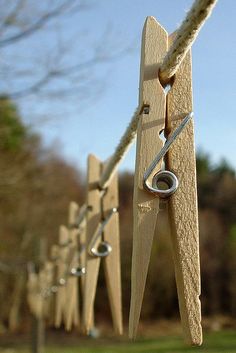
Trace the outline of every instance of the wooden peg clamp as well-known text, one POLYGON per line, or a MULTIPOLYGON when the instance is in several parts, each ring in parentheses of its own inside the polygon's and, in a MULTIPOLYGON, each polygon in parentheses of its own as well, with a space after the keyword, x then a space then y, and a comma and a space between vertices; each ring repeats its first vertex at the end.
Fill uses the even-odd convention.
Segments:
POLYGON ((81 207, 80 212, 83 215, 85 215, 81 221, 79 227, 79 239, 78 243, 79 243, 78 247, 79 253, 79 268, 84 274, 79 277, 79 279, 81 287, 82 302, 83 302, 84 294, 85 283, 86 269, 86 235, 87 219, 86 215, 88 212, 87 206, 86 204, 81 207))
MULTIPOLYGON (((196 174, 196 167, 193 118, 190 121, 176 140, 174 146, 168 152, 166 164, 167 169, 173 171, 179 180, 179 186, 177 190, 171 197, 169 201, 169 216, 171 228, 171 236, 176 279, 181 319, 185 338, 191 345, 202 345, 201 306, 199 297, 201 292, 200 283, 199 237, 196 174)), ((192 69, 191 52, 189 51, 175 76, 174 82, 167 96, 167 131, 169 134, 178 128, 186 115, 193 110, 192 89, 192 69)), ((174 35, 169 36, 169 47, 173 41, 174 35)))
POLYGON ((55 312, 55 327, 60 327, 63 321, 65 323, 67 311, 66 291, 68 272, 68 266, 69 244, 70 244, 69 233, 67 227, 61 225, 59 229, 59 251, 57 263, 57 284, 58 288, 56 293, 55 312))
POLYGON ((30 310, 35 317, 39 319, 44 318, 49 318, 50 313, 49 306, 50 301, 49 300, 50 296, 49 291, 52 279, 52 263, 47 260, 37 274, 34 269, 31 265, 28 271, 28 276, 27 287, 28 291, 27 298, 30 310))
POLYGON ((78 252, 79 229, 76 225, 76 219, 78 218, 79 206, 75 202, 71 202, 69 206, 68 228, 69 230, 69 255, 68 272, 72 272, 68 276, 66 290, 66 314, 65 327, 67 331, 71 330, 72 326, 78 327, 79 323, 79 299, 78 276, 73 275, 73 271, 77 270, 79 265, 78 252))
POLYGON ((94 305, 99 269, 102 257, 104 260, 105 276, 109 299, 112 315, 114 328, 117 333, 121 334, 123 329, 122 324, 121 289, 120 256, 119 233, 119 216, 117 211, 118 203, 118 179, 117 174, 114 175, 106 190, 100 190, 98 186, 102 170, 104 165, 94 156, 90 155, 88 159, 88 182, 87 205, 89 208, 87 219, 87 251, 84 299, 83 316, 85 329, 88 333, 93 326, 93 321, 94 305), (104 249, 107 256, 102 255, 104 249), (95 255, 100 253, 100 257, 95 255))
POLYGON ((58 290, 57 280, 58 276, 58 263, 60 260, 59 253, 60 255, 60 248, 58 244, 54 244, 53 246, 52 244, 50 251, 50 255, 49 257, 51 262, 53 266, 52 272, 52 283, 50 289, 51 295, 49 298, 50 315, 49 322, 50 326, 54 326, 55 322, 56 303, 56 299, 55 295, 57 290, 58 290))
POLYGON ((28 272, 27 289, 27 301, 31 312, 35 317, 40 318, 42 317, 42 313, 41 306, 42 298, 40 297, 39 288, 39 277, 35 270, 33 266, 30 266, 30 268, 28 268, 28 272))
POLYGON ((131 284, 131 301, 129 325, 129 334, 132 338, 136 336, 141 309, 153 241, 159 209, 160 198, 167 195, 170 206, 169 214, 172 232, 171 236, 181 318, 184 334, 188 341, 194 345, 200 345, 202 341, 200 305, 199 297, 200 293, 199 277, 200 279, 198 239, 198 226, 196 196, 196 179, 192 120, 190 121, 192 109, 191 68, 190 54, 188 55, 175 77, 173 85, 167 95, 158 78, 159 68, 166 53, 169 45, 168 34, 153 17, 148 17, 144 26, 142 41, 139 105, 144 107, 139 122, 137 134, 136 162, 134 188, 134 227, 131 284), (160 192, 158 181, 167 182, 167 190, 160 192), (164 131, 167 137, 168 133, 172 133, 167 140, 164 147, 160 134, 164 131), (165 149, 172 139, 170 150, 165 149))
POLYGON ((53 285, 54 275, 54 268, 55 266, 53 262, 49 260, 47 260, 44 264, 41 275, 39 274, 41 278, 42 287, 42 293, 44 300, 44 310, 43 308, 44 316, 45 318, 50 319, 52 314, 52 296, 51 289, 53 285))

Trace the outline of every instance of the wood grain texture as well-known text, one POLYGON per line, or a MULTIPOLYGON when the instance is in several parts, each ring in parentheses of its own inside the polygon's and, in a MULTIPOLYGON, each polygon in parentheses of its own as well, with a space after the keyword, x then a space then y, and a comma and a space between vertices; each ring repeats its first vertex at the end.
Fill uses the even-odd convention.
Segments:
MULTIPOLYGON (((67 273, 68 267, 68 262, 67 264, 68 257, 68 253, 69 249, 68 245, 64 247, 64 244, 68 243, 69 237, 69 233, 67 227, 61 225, 59 229, 59 258, 57 261, 57 280, 58 284, 61 278, 65 278, 65 274, 67 273)), ((58 287, 58 291, 56 292, 55 313, 55 327, 60 327, 62 323, 65 320, 66 316, 67 305, 66 300, 66 285, 58 287)))
MULTIPOLYGON (((86 240, 88 246, 92 238, 101 219, 101 201, 100 192, 98 188, 98 183, 100 178, 101 172, 101 162, 93 155, 89 155, 88 160, 88 168, 87 183, 88 187, 87 198, 87 205, 90 209, 87 215, 87 225, 86 240)), ((94 304, 96 291, 99 268, 101 259, 98 257, 94 257, 90 255, 87 250, 86 255, 86 270, 85 283, 84 294, 83 317, 83 325, 87 333, 92 329, 93 322, 94 304)))
MULTIPOLYGON (((106 282, 113 321, 113 325, 115 330, 117 334, 122 334, 123 330, 122 315, 122 304, 121 281, 120 246, 119 221, 119 216, 118 212, 114 213, 112 217, 106 226, 103 233, 103 239, 109 243, 112 247, 112 252, 108 256, 104 258, 104 266, 106 282)), ((112 208, 118 208, 119 203, 118 196, 118 176, 116 172, 112 178, 110 182, 106 193, 103 198, 103 212, 105 219, 107 215, 108 215, 112 208)))
MULTIPOLYGON (((183 329, 187 341, 194 345, 201 345, 202 341, 201 314, 200 302, 199 298, 200 294, 200 275, 199 252, 199 242, 198 219, 196 176, 196 167, 194 143, 194 137, 193 120, 191 120, 174 143, 173 147, 169 150, 167 162, 167 169, 175 173, 179 181, 179 187, 175 194, 169 199, 169 204, 174 261, 180 311, 183 329)), ((167 103, 167 121, 169 131, 175 130, 185 116, 192 111, 193 107, 192 98, 191 56, 188 52, 175 77, 174 83, 168 94, 167 103)), ((173 35, 169 42, 173 41, 173 35)))
MULTIPOLYGON (((159 198, 144 190, 143 185, 143 181, 144 173, 152 161, 163 145, 163 143, 159 135, 163 129, 165 124, 165 108, 166 103, 164 90, 159 81, 158 76, 158 71, 163 58, 167 50, 167 33, 157 22, 153 17, 148 17, 144 26, 142 41, 140 84, 140 106, 145 105, 149 106, 149 114, 142 114, 139 122, 137 134, 136 161, 134 187, 133 211, 134 217, 133 247, 131 285, 131 302, 129 324, 129 336, 133 339, 136 335, 141 309, 148 268, 159 206, 159 198)), ((160 164, 155 171, 156 173, 160 168, 160 164)))

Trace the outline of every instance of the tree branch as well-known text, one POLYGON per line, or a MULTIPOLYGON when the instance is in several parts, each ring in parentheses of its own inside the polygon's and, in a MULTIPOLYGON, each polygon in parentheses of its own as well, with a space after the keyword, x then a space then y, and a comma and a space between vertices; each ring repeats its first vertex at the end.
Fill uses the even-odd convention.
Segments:
POLYGON ((54 18, 58 16, 72 7, 72 5, 77 1, 75 0, 66 0, 64 3, 53 10, 45 14, 41 17, 33 24, 29 27, 19 33, 16 34, 8 37, 4 39, 0 40, 0 47, 4 47, 12 44, 33 34, 35 32, 42 28, 47 22, 54 18))
MULTIPOLYGON (((69 66, 64 68, 51 70, 47 73, 41 78, 37 81, 24 89, 19 90, 11 93, 10 91, 8 94, 13 99, 18 99, 23 98, 31 94, 38 93, 40 91, 49 83, 54 79, 64 79, 69 80, 72 76, 70 75, 76 75, 77 73, 81 73, 81 70, 91 69, 98 65, 102 63, 109 62, 116 60, 123 56, 127 51, 127 47, 118 52, 114 53, 111 55, 95 55, 91 58, 84 62, 74 65, 69 66)), ((78 88, 74 86, 73 87, 62 89, 58 89, 58 95, 62 95, 63 92, 66 95, 71 95, 73 90, 75 91, 78 88)), ((56 91, 52 92, 48 92, 47 94, 53 93, 50 97, 56 97, 56 91)))

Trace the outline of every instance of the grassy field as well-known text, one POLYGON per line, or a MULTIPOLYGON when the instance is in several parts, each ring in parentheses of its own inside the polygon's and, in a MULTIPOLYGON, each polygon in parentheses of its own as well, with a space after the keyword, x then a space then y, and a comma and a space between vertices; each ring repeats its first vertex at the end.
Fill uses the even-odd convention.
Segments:
MULTIPOLYGON (((224 332, 213 333, 205 335, 203 347, 186 347, 181 338, 172 336, 164 337, 157 339, 148 339, 138 340, 134 343, 130 342, 116 342, 100 340, 81 340, 81 342, 72 346, 65 345, 61 342, 60 346, 52 345, 46 346, 45 353, 155 353, 188 353, 192 352, 203 353, 236 353, 236 333, 232 331, 222 331, 224 332)), ((14 345, 2 348, 0 343, 0 353, 13 353, 17 352, 22 353, 28 353, 30 352, 29 348, 17 347, 14 345)))

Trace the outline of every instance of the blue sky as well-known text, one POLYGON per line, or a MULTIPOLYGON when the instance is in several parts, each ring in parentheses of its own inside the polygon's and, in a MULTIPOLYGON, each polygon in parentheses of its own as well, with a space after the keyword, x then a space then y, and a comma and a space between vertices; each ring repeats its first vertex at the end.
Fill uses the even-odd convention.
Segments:
MULTIPOLYGON (((99 97, 93 98, 80 106, 77 101, 75 109, 68 109, 66 116, 36 126, 37 130, 42 134, 44 143, 48 146, 56 141, 61 154, 74 163, 85 170, 87 156, 91 151, 104 160, 112 154, 133 113, 138 101, 138 91, 141 33, 146 16, 150 15, 155 17, 170 33, 178 27, 192 3, 192 0, 165 0, 160 1, 154 0, 100 0, 89 11, 82 13, 79 19, 72 16, 67 23, 67 31, 75 33, 88 30, 90 41, 81 38, 81 46, 87 47, 101 36, 108 23, 112 28, 112 39, 114 47, 131 44, 135 46, 136 50, 120 59, 97 68, 100 72, 94 73, 102 76, 102 91, 99 97)), ((208 152, 212 157, 214 163, 224 157, 236 168, 235 137, 236 126, 235 89, 235 14, 236 4, 234 0, 219 1, 211 17, 205 25, 193 47, 193 87, 195 122, 196 147, 208 152)), ((133 146, 121 165, 120 170, 128 169, 133 171, 135 156, 135 149, 133 146)), ((29 112, 26 105, 22 104, 22 111, 26 119, 29 112)), ((42 39, 40 46, 48 42, 46 38, 44 43, 42 39)), ((112 47, 108 44, 108 50, 112 47)))

